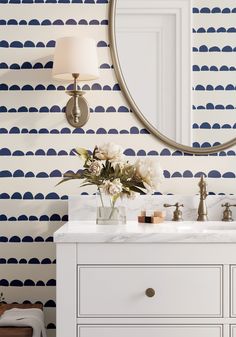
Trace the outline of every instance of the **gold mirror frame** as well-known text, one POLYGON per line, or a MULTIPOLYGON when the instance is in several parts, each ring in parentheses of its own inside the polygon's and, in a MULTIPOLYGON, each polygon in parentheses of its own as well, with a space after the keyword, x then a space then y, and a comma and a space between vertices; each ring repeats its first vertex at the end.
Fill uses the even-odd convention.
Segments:
POLYGON ((146 128, 162 142, 167 145, 182 152, 192 154, 205 155, 215 153, 226 149, 236 145, 236 137, 231 140, 224 143, 220 145, 215 146, 206 148, 196 148, 180 144, 172 140, 161 133, 150 123, 142 113, 136 104, 131 95, 128 89, 122 73, 121 66, 119 61, 117 48, 115 31, 116 13, 117 0, 111 0, 110 4, 109 13, 109 35, 111 55, 112 60, 115 72, 120 88, 126 99, 131 109, 146 128))

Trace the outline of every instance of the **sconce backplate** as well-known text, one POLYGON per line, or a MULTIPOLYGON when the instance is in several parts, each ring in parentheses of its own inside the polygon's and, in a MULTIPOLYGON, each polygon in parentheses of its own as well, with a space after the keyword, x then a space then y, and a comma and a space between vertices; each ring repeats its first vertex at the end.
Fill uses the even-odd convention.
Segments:
POLYGON ((80 111, 80 115, 79 120, 77 123, 74 121, 74 117, 72 113, 74 104, 74 99, 73 97, 68 100, 66 107, 66 117, 68 121, 69 124, 74 127, 77 128, 81 127, 86 124, 89 118, 89 115, 90 113, 88 104, 85 98, 81 96, 78 96, 76 99, 78 100, 78 104, 80 111))

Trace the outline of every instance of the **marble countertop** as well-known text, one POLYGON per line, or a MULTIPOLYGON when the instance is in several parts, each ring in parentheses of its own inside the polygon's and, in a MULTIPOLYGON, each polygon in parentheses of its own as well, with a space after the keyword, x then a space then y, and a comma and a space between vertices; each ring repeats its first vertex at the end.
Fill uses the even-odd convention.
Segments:
POLYGON ((135 221, 131 221, 124 225, 96 225, 94 221, 69 221, 54 233, 54 241, 58 243, 141 243, 153 243, 158 242, 169 243, 173 242, 180 243, 187 243, 191 242, 200 243, 236 243, 236 222, 227 223, 219 221, 198 222, 194 221, 185 221, 177 223, 171 221, 167 221, 161 224, 139 224, 135 221))

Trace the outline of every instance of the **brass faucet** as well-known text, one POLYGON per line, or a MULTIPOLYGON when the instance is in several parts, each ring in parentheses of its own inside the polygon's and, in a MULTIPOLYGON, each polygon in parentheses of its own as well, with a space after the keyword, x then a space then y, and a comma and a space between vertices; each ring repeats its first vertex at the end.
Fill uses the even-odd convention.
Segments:
POLYGON ((223 213, 223 216, 222 221, 229 222, 234 221, 232 217, 232 212, 230 208, 231 207, 236 207, 236 205, 231 205, 231 204, 227 202, 227 203, 220 205, 223 207, 225 207, 225 209, 223 213))
POLYGON ((197 221, 208 221, 208 214, 207 210, 206 201, 205 201, 208 194, 207 193, 206 187, 207 185, 204 179, 204 175, 203 177, 202 175, 200 181, 198 185, 200 188, 200 200, 198 208, 198 216, 197 221))
POLYGON ((183 221, 182 214, 182 210, 181 212, 180 207, 184 207, 184 205, 183 204, 179 204, 177 201, 177 203, 173 205, 167 204, 162 205, 165 207, 175 207, 175 211, 173 212, 173 216, 172 221, 183 221))

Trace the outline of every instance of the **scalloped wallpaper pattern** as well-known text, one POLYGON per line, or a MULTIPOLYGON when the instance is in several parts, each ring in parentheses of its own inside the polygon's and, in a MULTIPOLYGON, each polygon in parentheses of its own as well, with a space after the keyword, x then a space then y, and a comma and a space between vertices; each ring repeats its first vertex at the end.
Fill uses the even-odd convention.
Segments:
MULTIPOLYGON (((40 302, 44 304, 49 337, 55 336, 55 283, 55 246, 52 241, 52 233, 67 220, 67 204, 68 194, 81 193, 93 193, 92 189, 80 190, 77 184, 55 186, 66 170, 78 171, 80 163, 71 150, 76 146, 92 148, 96 145, 111 140, 124 146, 126 158, 131 160, 136 156, 156 156, 161 163, 166 178, 159 193, 168 194, 194 194, 198 192, 197 183, 201 174, 205 173, 208 178, 208 188, 211 194, 236 193, 236 147, 213 155, 205 156, 191 156, 169 148, 155 139, 140 123, 130 111, 117 83, 110 55, 108 35, 108 0, 0 0, 0 161, 1 165, 0 178, 0 214, 1 245, 0 264, 0 285, 8 302, 40 302), (85 128, 73 129, 65 122, 64 112, 67 99, 64 83, 54 81, 51 76, 53 48, 58 37, 77 34, 92 36, 97 42, 100 65, 100 78, 94 82, 82 85, 82 89, 87 91, 86 95, 91 107, 91 117, 85 128)), ((235 21, 236 15, 235 0, 193 0, 193 124, 194 146, 205 146, 224 141, 224 135, 235 136, 236 122, 236 64, 236 34, 235 21)))

